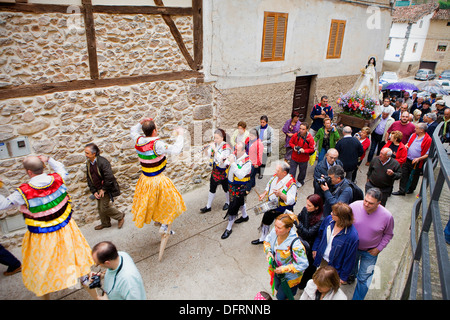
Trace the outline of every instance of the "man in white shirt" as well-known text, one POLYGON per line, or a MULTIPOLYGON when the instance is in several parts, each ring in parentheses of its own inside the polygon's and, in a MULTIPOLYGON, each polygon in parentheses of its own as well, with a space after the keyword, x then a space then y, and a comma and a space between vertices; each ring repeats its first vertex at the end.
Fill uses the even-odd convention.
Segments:
POLYGON ((268 201, 278 201, 278 205, 275 209, 265 212, 262 220, 261 233, 260 238, 252 241, 251 243, 255 245, 262 244, 269 231, 270 226, 279 214, 283 214, 286 209, 292 211, 296 202, 297 192, 297 187, 295 179, 290 173, 289 175, 290 166, 283 161, 278 163, 276 167, 276 173, 269 181, 264 192, 258 197, 261 202, 268 194, 268 201))

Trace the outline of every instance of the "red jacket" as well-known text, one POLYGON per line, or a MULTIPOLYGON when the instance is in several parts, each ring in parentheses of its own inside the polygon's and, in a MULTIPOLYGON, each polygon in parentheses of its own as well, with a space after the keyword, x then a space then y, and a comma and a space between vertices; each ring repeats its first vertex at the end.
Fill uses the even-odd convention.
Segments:
POLYGON ((292 160, 296 161, 297 162, 307 162, 309 159, 310 155, 314 153, 315 149, 315 143, 314 139, 310 133, 307 133, 306 142, 305 141, 304 137, 299 136, 299 132, 296 132, 291 138, 289 142, 290 147, 294 149, 291 156, 292 160), (304 149, 304 153, 300 153, 300 154, 295 151, 295 147, 297 147, 297 146, 304 149))
MULTIPOLYGON (((401 142, 400 143, 397 150, 395 159, 399 162, 400 165, 402 165, 406 162, 407 156, 407 149, 405 145, 401 142)), ((392 143, 392 141, 388 141, 382 149, 387 148, 389 148, 392 143)))
MULTIPOLYGON (((421 144, 421 156, 424 156, 428 151, 430 147, 432 142, 432 139, 426 132, 423 140, 421 144)), ((413 142, 416 138, 416 133, 413 133, 409 139, 407 144, 405 148, 409 148, 410 144, 414 143, 413 142)), ((422 168, 424 162, 422 159, 419 163, 419 168, 422 168)))
POLYGON ((260 139, 258 139, 249 147, 249 142, 250 140, 248 136, 245 141, 246 151, 250 158, 251 162, 253 166, 258 166, 258 167, 262 165, 262 159, 263 155, 264 147, 260 139))

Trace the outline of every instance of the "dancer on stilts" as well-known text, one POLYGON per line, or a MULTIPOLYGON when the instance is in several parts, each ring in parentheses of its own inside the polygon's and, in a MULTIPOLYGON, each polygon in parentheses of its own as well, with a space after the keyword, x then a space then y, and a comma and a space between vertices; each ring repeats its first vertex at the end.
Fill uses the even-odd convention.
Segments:
POLYGON ((150 118, 144 118, 136 125, 131 128, 131 136, 135 144, 135 148, 137 152, 142 169, 142 174, 137 182, 131 211, 133 216, 133 220, 138 228, 142 228, 144 224, 150 224, 152 220, 155 221, 155 225, 160 226, 161 242, 159 256, 160 262, 162 257, 169 235, 174 233, 171 229, 172 222, 187 209, 186 208, 183 198, 171 180, 163 173, 167 162, 166 155, 174 155, 179 154, 182 150, 184 140, 183 137, 183 128, 175 129, 176 141, 173 145, 169 145, 159 140, 158 134, 155 122, 150 118), (141 129, 145 136, 140 134, 141 129))

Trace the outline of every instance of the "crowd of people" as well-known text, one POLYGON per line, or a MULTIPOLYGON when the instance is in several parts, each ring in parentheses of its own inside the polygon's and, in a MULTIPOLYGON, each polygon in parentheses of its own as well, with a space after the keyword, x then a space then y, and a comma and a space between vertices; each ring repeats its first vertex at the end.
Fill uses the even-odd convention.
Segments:
MULTIPOLYGON (((299 114, 294 112, 281 129, 286 136, 284 161, 277 162, 275 174, 269 178, 264 191, 259 196, 262 215, 259 238, 252 241, 253 245, 263 245, 272 276, 273 292, 279 300, 290 299, 301 289, 301 299, 347 299, 339 286, 357 281, 352 299, 364 300, 370 285, 378 255, 393 237, 394 218, 384 206, 391 195, 402 196, 415 191, 431 142, 431 136, 438 122, 445 122, 439 135, 443 141, 449 142, 450 109, 439 101, 433 103, 405 95, 404 99, 384 99, 381 113, 371 128, 364 127, 354 135, 354 128, 335 124, 333 110, 325 96, 311 109, 311 124, 299 121, 299 114), (315 164, 313 176, 314 193, 308 196, 305 204, 298 214, 294 213, 298 191, 304 186, 308 165, 315 164), (367 153, 368 170, 364 193, 355 183, 358 169, 367 153), (398 191, 392 192, 395 180, 400 180, 398 191)), ((145 289, 139 272, 128 254, 118 250, 112 242, 100 242, 91 249, 72 217, 71 197, 67 192, 68 173, 61 162, 47 156, 27 156, 22 163, 30 179, 7 197, 0 196, 0 210, 19 207, 24 216, 27 227, 22 246, 22 263, 0 245, 0 262, 8 266, 5 276, 21 272, 25 286, 39 297, 48 298, 49 294, 73 286, 74 282, 67 281, 66 265, 75 266, 71 279, 78 279, 94 299, 146 299, 145 289), (96 278, 103 278, 100 295, 96 290, 96 278), (92 272, 93 265, 104 267, 106 272, 92 272), (44 173, 48 163, 53 173, 44 173)), ((231 235, 234 224, 249 221, 245 198, 256 185, 256 178, 262 179, 272 153, 274 130, 269 124, 269 118, 263 115, 257 127, 247 130, 246 122, 240 121, 231 138, 220 128, 215 131, 213 142, 204 148, 212 168, 206 205, 199 210, 202 215, 210 211, 219 185, 226 195, 223 207, 228 224, 221 238, 226 239, 231 235)), ((174 233, 172 224, 186 209, 183 197, 169 178, 163 172, 167 163, 166 155, 181 153, 183 143, 183 128, 175 129, 176 142, 171 146, 159 139, 157 126, 153 119, 146 117, 130 129, 142 172, 135 189, 131 212, 136 228, 154 222, 161 235, 160 260, 169 236, 174 233)), ((117 220, 118 229, 123 227, 125 214, 115 207, 113 199, 121 193, 108 160, 101 156, 99 147, 91 142, 85 146, 87 183, 93 199, 97 201, 100 223, 95 230, 111 227, 111 219, 117 220)))

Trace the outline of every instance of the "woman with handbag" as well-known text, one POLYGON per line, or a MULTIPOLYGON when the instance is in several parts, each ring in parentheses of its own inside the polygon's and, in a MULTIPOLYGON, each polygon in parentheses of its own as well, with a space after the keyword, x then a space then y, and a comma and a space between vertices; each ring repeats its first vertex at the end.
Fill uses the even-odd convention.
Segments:
POLYGON ((275 221, 274 227, 264 241, 264 249, 267 261, 271 264, 269 271, 271 274, 272 294, 276 289, 277 293, 276 296, 278 300, 292 299, 296 293, 304 271, 308 266, 308 262, 305 248, 292 227, 297 219, 296 215, 284 213, 278 216, 275 221))

